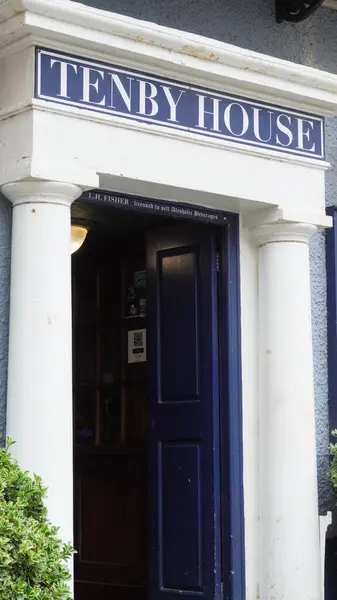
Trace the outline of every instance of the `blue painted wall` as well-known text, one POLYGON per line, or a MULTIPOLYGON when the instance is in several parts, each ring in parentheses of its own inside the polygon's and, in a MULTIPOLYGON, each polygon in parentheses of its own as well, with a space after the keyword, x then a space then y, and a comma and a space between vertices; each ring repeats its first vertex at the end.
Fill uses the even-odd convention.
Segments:
MULTIPOLYGON (((203 35, 250 49, 295 62, 337 73, 337 11, 322 8, 309 20, 297 25, 287 24, 278 25, 275 21, 273 0, 257 0, 253 2, 246 0, 171 0, 149 0, 141 2, 137 0, 86 0, 86 4, 171 27, 203 35)), ((323 513, 331 503, 330 490, 327 480, 329 431, 328 418, 327 393, 326 290, 325 265, 325 245, 324 234, 319 234, 312 240, 311 247, 313 318, 313 329, 317 430, 317 445, 320 509, 323 513)), ((327 119, 327 157, 334 167, 327 175, 326 196, 328 206, 337 203, 337 119, 327 119)))
POLYGON ((4 443, 5 435, 6 392, 7 386, 7 366, 8 344, 9 299, 10 260, 11 222, 11 206, 7 200, 0 194, 0 446, 4 443))

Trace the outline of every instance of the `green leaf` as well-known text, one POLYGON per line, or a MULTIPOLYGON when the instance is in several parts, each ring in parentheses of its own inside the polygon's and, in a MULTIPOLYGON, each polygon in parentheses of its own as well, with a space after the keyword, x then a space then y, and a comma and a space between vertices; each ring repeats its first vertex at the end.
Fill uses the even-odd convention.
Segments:
POLYGON ((17 461, 11 454, 9 450, 14 443, 11 439, 7 437, 6 448, 0 450, 0 600, 71 600, 68 582, 71 577, 69 569, 69 560, 74 551, 71 545, 62 541, 58 536, 58 528, 51 524, 47 517, 47 510, 45 504, 46 489, 40 477, 21 470, 17 461))

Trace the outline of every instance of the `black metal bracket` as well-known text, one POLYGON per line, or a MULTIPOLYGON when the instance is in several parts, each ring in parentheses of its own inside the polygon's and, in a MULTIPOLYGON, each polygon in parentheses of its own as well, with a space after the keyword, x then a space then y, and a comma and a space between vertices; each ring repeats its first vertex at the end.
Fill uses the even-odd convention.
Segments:
POLYGON ((281 23, 285 21, 296 23, 303 21, 314 14, 317 9, 321 6, 324 0, 275 0, 276 15, 276 19, 277 23, 281 23))

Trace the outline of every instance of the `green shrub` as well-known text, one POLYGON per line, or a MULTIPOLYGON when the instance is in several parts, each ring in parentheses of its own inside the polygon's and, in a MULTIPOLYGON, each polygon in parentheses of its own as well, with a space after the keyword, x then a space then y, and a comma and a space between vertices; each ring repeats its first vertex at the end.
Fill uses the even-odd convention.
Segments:
POLYGON ((64 544, 58 537, 58 529, 48 521, 44 500, 47 491, 42 484, 41 478, 35 475, 31 477, 28 473, 21 470, 18 463, 7 449, 13 444, 7 439, 7 448, 0 449, 0 600, 71 600, 68 582, 70 578, 68 562, 73 550, 69 544, 64 544))
MULTIPOLYGON (((330 468, 328 473, 330 481, 331 481, 333 491, 337 496, 337 443, 330 443, 329 447, 330 451, 330 454, 332 458, 330 464, 330 468)), ((333 430, 332 432, 332 436, 336 438, 337 438, 337 430, 333 430)))

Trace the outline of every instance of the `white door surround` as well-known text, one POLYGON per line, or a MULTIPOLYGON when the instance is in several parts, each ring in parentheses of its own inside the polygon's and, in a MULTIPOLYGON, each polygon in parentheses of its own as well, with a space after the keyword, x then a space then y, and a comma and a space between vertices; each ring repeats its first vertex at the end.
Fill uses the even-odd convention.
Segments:
POLYGON ((71 318, 70 289, 70 206, 83 189, 97 188, 217 208, 240 214, 241 319, 246 575, 246 600, 321 600, 321 582, 317 494, 312 350, 311 339, 309 237, 331 223, 325 212, 324 175, 329 163, 302 156, 211 137, 207 138, 190 131, 168 129, 159 123, 144 123, 38 98, 34 92, 34 67, 36 46, 213 90, 320 117, 337 113, 337 76, 293 64, 222 43, 62 0, 18 0, 0 4, 0 23, 0 186, 13 205, 13 230, 8 393, 8 433, 19 441, 15 450, 25 468, 41 473, 49 487, 48 509, 66 539, 72 537, 71 318))

